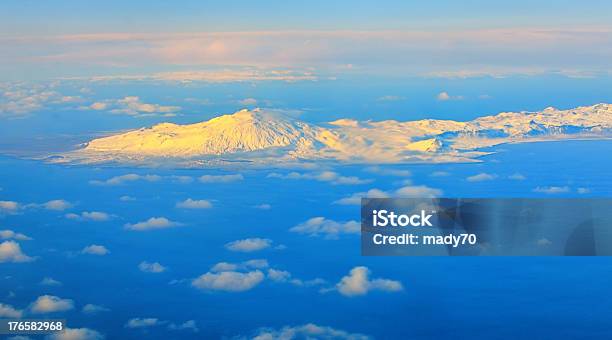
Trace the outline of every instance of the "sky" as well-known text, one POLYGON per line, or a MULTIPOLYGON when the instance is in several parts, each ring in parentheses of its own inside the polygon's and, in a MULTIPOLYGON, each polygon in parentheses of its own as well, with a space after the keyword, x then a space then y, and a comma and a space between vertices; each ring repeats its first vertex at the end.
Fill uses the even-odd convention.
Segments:
POLYGON ((253 2, 187 1, 177 4, 158 1, 109 1, 94 3, 71 1, 38 2, 34 1, 3 1, 0 5, 0 71, 4 80, 45 79, 52 78, 156 74, 162 72, 256 68, 261 71, 281 70, 335 77, 346 74, 410 76, 461 77, 489 75, 559 73, 574 76, 609 74, 608 60, 611 56, 611 26, 607 17, 612 5, 605 1, 516 1, 509 5, 484 1, 416 3, 412 1, 380 2, 375 3, 355 1, 292 3, 277 1, 253 2))

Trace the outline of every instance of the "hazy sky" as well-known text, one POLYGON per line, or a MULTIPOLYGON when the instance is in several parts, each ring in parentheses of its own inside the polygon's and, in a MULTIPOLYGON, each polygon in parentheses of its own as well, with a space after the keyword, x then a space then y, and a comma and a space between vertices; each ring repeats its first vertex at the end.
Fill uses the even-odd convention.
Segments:
POLYGON ((237 68, 279 69, 319 73, 328 76, 349 73, 457 77, 488 75, 559 73, 572 76, 591 76, 595 74, 609 74, 609 61, 612 56, 612 27, 609 20, 612 4, 604 1, 516 1, 503 5, 482 1, 439 1, 432 3, 409 1, 386 2, 340 1, 333 3, 318 1, 297 4, 280 1, 251 2, 247 1, 184 1, 179 4, 159 1, 106 1, 97 3, 77 1, 3 1, 0 5, 0 80, 41 79, 59 77, 114 75, 139 75, 160 72, 237 68))
POLYGON ((317 0, 305 2, 269 1, 183 1, 177 2, 141 0, 129 1, 77 1, 71 0, 43 2, 28 0, 6 0, 0 6, 0 27, 5 34, 58 34, 112 32, 172 32, 313 29, 411 29, 427 27, 447 27, 451 25, 464 28, 478 28, 487 26, 506 27, 530 26, 545 27, 549 26, 566 27, 589 25, 609 26, 609 14, 612 6, 609 1, 531 1, 517 0, 504 3, 487 1, 375 1, 323 1, 317 0))

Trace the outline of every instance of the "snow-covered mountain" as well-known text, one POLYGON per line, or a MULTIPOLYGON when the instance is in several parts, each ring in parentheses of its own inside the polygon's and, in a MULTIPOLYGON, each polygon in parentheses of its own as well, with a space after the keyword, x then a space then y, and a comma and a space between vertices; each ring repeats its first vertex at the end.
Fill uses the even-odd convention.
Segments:
POLYGON ((146 156, 179 157, 190 157, 202 155, 220 155, 239 152, 247 152, 273 148, 283 148, 298 149, 304 145, 314 141, 319 129, 303 122, 293 120, 288 117, 276 112, 265 112, 257 109, 252 111, 242 110, 233 114, 220 116, 205 122, 187 125, 180 125, 169 123, 162 123, 149 128, 144 128, 122 134, 96 139, 88 143, 84 150, 93 152, 131 154, 146 156))
POLYGON ((293 160, 328 160, 381 163, 398 162, 444 162, 471 161, 486 153, 478 149, 503 143, 554 140, 574 138, 608 138, 612 136, 612 105, 607 103, 567 110, 548 108, 538 112, 506 112, 465 122, 432 119, 403 122, 389 120, 377 122, 342 119, 319 125, 310 124, 274 111, 260 110, 243 110, 199 123, 187 125, 165 123, 124 133, 92 140, 82 148, 64 155, 63 161, 92 162, 119 161, 133 161, 140 162, 153 159, 188 161, 192 164, 204 164, 221 160, 245 160, 262 163, 272 163, 293 160))

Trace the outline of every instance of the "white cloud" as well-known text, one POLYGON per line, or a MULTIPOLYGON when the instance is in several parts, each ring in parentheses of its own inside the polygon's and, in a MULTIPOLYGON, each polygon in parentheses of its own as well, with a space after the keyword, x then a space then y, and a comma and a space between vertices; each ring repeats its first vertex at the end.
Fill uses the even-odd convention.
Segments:
POLYGON ((125 202, 132 201, 136 201, 136 198, 132 197, 133 196, 124 195, 119 198, 119 200, 125 202))
POLYGON ((438 101, 460 100, 464 99, 464 97, 459 95, 453 96, 449 95, 448 93, 444 91, 445 92, 440 92, 436 97, 438 101))
POLYGON ((20 246, 17 242, 11 241, 5 241, 0 244, 0 263, 5 262, 29 262, 34 260, 34 258, 30 257, 23 253, 20 246))
POLYGON ((366 192, 362 192, 356 193, 352 195, 338 200, 334 202, 334 204, 349 205, 361 205, 361 198, 386 198, 390 197, 388 193, 379 189, 375 189, 371 189, 366 192))
POLYGON ((13 239, 21 241, 29 240, 33 239, 21 233, 17 233, 12 230, 0 230, 0 239, 13 239))
POLYGON ((570 188, 567 186, 558 187, 560 186, 539 187, 539 186, 532 190, 537 193, 554 194, 565 193, 570 192, 570 188))
POLYGON ((102 340, 105 338, 102 334, 97 331, 87 328, 67 328, 62 331, 47 336, 46 339, 49 340, 102 340))
POLYGON ((69 299, 63 299, 56 296, 48 295, 44 295, 38 297, 32 304, 30 308, 33 313, 40 314, 45 313, 60 312, 70 310, 74 308, 74 304, 73 300, 69 299))
POLYGON ((318 278, 310 280, 304 280, 293 278, 291 273, 287 271, 270 268, 269 267, 267 275, 268 279, 274 282, 281 283, 289 283, 295 286, 306 287, 310 287, 324 284, 326 281, 322 279, 318 278))
POLYGON ((61 286, 62 284, 61 282, 50 277, 46 277, 41 280, 40 284, 46 286, 61 286))
POLYGON ((78 96, 66 96, 56 91, 53 84, 39 84, 32 85, 21 82, 19 83, 6 83, 0 84, 0 118, 22 118, 33 112, 40 111, 52 106, 63 105, 82 101, 82 98, 78 96))
POLYGON ((106 180, 93 180, 88 183, 93 185, 108 186, 121 185, 127 183, 141 180, 145 181, 152 182, 158 181, 162 179, 162 177, 157 175, 140 175, 131 173, 133 174, 128 174, 124 175, 116 176, 106 180))
POLYGON ((588 188, 580 187, 577 189, 577 193, 580 194, 587 194, 591 192, 592 191, 588 188))
POLYGON ((180 202, 179 201, 176 205, 177 208, 190 209, 207 209, 212 208, 212 204, 210 201, 206 200, 194 200, 190 198, 189 198, 184 201, 180 202))
POLYGON ((271 246, 272 240, 268 239, 258 238, 248 238, 246 239, 238 240, 230 242, 225 244, 225 248, 231 251, 240 252, 252 252, 260 250, 265 249, 271 246))
POLYGON ((150 273, 159 273, 163 272, 167 270, 167 268, 157 262, 150 263, 145 261, 142 261, 138 266, 139 270, 150 273))
POLYGON ((268 210, 272 208, 272 206, 270 204, 264 203, 263 204, 255 205, 254 208, 262 210, 268 210))
POLYGON ((165 321, 162 321, 156 318, 133 318, 129 320, 128 321, 125 325, 126 328, 146 328, 151 327, 158 326, 165 323, 165 321))
POLYGON ((512 180, 517 180, 521 181, 526 179, 527 178, 523 175, 519 173, 515 173, 507 177, 512 180))
POLYGON ((429 198, 432 197, 438 197, 442 195, 442 191, 438 189, 428 187, 424 185, 418 185, 414 186, 405 186, 396 190, 394 196, 398 197, 409 198, 418 198, 425 197, 429 198))
POLYGON ((7 304, 0 303, 0 318, 13 318, 17 319, 22 317, 24 311, 16 309, 12 306, 7 304))
POLYGON ((263 281, 264 275, 261 271, 256 270, 245 273, 230 271, 226 271, 218 273, 213 273, 209 272, 200 276, 192 281, 192 285, 197 288, 205 290, 214 290, 232 292, 240 292, 249 290, 253 288, 263 281))
POLYGON ((89 212, 85 211, 80 214, 70 213, 65 215, 66 218, 74 220, 85 221, 94 221, 99 222, 103 221, 107 221, 112 217, 108 214, 103 212, 93 211, 89 212))
POLYGON ((140 231, 152 230, 159 229, 163 229, 181 226, 182 223, 172 221, 164 217, 152 217, 145 221, 143 221, 133 224, 125 224, 124 226, 127 230, 140 231))
POLYGON ((73 206, 70 202, 60 199, 56 199, 58 200, 52 200, 42 204, 43 209, 58 211, 63 211, 69 209, 73 206))
POLYGON ((251 259, 253 260, 249 260, 242 262, 242 265, 246 267, 247 268, 251 268, 260 269, 267 268, 269 265, 267 260, 263 259, 251 259))
POLYGON ((359 192, 347 197, 334 201, 334 204, 347 205, 361 205, 361 198, 387 198, 391 197, 406 198, 419 198, 423 197, 427 198, 434 197, 440 197, 443 193, 441 190, 422 185, 409 185, 400 188, 394 191, 389 192, 374 188, 366 192, 359 192))
POLYGON ((314 217, 289 229, 292 232, 313 236, 324 235, 325 238, 332 239, 338 238, 339 234, 358 234, 360 231, 360 225, 358 221, 338 222, 320 217, 314 217))
POLYGON ((102 312, 106 312, 110 311, 110 309, 103 306, 92 304, 87 304, 83 306, 82 311, 83 313, 88 314, 96 314, 102 312))
POLYGON ((246 98, 241 100, 238 102, 242 105, 249 106, 257 105, 257 101, 258 102, 255 98, 246 98))
POLYGON ((284 282, 288 281, 291 277, 291 273, 287 271, 272 269, 274 268, 269 268, 268 271, 267 277, 271 280, 277 282, 284 282))
POLYGON ((351 297, 354 296, 365 295, 370 291, 374 291, 397 292, 403 290, 401 282, 393 280, 383 279, 370 279, 369 276, 370 272, 368 268, 363 266, 358 266, 351 269, 349 275, 345 276, 336 284, 336 288, 340 294, 351 297))
POLYGON ((350 340, 367 340, 372 339, 368 336, 357 333, 350 333, 343 330, 334 329, 330 327, 321 326, 311 323, 298 326, 286 326, 278 330, 267 328, 260 329, 252 338, 254 340, 270 340, 301 339, 327 339, 350 340))
POLYGON ((497 175, 493 174, 483 173, 479 173, 479 174, 467 177, 466 180, 470 182, 475 182, 488 181, 493 180, 497 178, 497 175))
POLYGON ((18 202, 12 201, 1 201, 0 199, 0 214, 1 212, 8 213, 14 213, 18 212, 21 208, 21 206, 18 202))
POLYGON ((173 116, 182 109, 177 106, 167 106, 156 104, 152 104, 143 102, 142 99, 137 96, 127 96, 121 99, 112 99, 94 103, 86 107, 82 107, 82 109, 99 110, 103 110, 115 114, 121 114, 138 117, 159 115, 164 116, 173 116))
POLYGON ((199 181, 203 183, 226 183, 243 180, 245 178, 240 174, 231 174, 227 175, 204 175, 200 177, 199 176, 199 181))
POLYGON ((342 176, 336 172, 330 171, 324 171, 317 173, 306 173, 302 174, 297 172, 291 172, 287 174, 272 173, 268 174, 267 178, 291 179, 296 180, 300 179, 304 179, 315 180, 323 182, 329 182, 333 184, 340 185, 352 185, 363 184, 372 182, 372 180, 363 179, 353 176, 342 176))
POLYGON ((195 320, 189 320, 179 324, 171 323, 168 325, 168 329, 173 330, 189 330, 196 333, 199 332, 199 328, 198 328, 196 323, 195 320))
POLYGON ((83 254, 97 255, 101 256, 109 254, 110 252, 106 247, 99 245, 91 244, 93 245, 86 246, 82 251, 83 254))

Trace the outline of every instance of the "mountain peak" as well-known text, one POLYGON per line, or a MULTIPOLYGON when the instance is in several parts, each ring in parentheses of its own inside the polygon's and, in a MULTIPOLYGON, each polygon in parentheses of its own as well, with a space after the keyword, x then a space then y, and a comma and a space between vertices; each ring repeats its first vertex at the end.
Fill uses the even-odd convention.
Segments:
POLYGON ((161 123, 150 128, 137 130, 118 135, 96 139, 87 144, 86 150, 96 152, 115 152, 143 156, 178 157, 189 157, 199 155, 218 155, 228 153, 256 151, 276 147, 284 147, 301 143, 300 139, 312 137, 308 134, 312 129, 305 123, 297 121, 274 111, 266 111, 259 109, 250 110, 244 109, 231 114, 223 115, 200 123, 185 125, 179 125, 171 123, 161 123))

